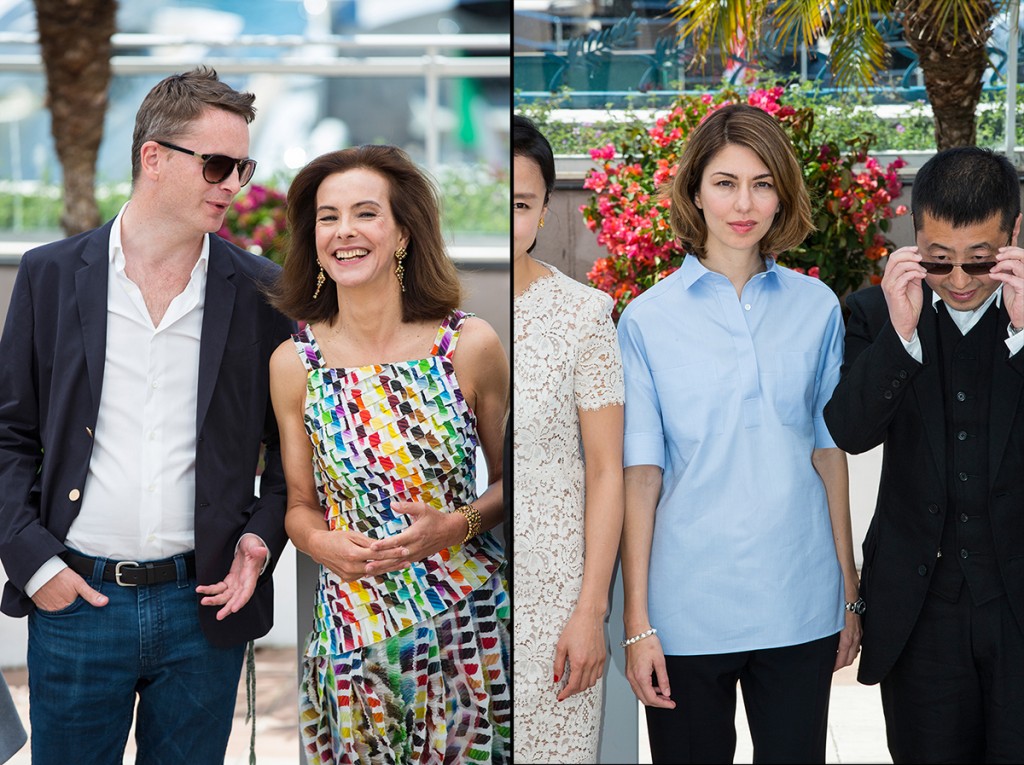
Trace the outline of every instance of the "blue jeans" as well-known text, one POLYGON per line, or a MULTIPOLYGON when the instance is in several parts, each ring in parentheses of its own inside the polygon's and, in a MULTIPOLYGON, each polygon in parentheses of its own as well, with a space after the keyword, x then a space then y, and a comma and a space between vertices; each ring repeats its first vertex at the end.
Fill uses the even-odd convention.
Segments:
POLYGON ((102 580, 103 559, 97 559, 89 585, 110 597, 107 606, 96 608, 79 599, 59 612, 33 611, 29 617, 28 658, 32 765, 121 765, 138 695, 136 729, 137 765, 222 765, 231 728, 245 645, 225 649, 212 647, 203 636, 198 619, 196 581, 189 578, 183 557, 177 556, 178 581, 149 586, 125 587, 102 580))

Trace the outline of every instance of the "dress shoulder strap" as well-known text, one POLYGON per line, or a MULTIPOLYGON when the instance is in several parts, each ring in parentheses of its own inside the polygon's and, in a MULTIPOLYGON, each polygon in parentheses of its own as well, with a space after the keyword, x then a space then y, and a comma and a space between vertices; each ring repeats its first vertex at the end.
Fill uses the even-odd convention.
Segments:
POLYGON ((309 325, 308 324, 303 326, 300 331, 292 335, 292 339, 296 347, 296 350, 308 371, 324 367, 325 365, 321 352, 309 325))
POLYGON ((454 353, 462 327, 466 319, 474 314, 455 309, 444 319, 438 329, 431 355, 439 355, 450 360, 454 353))

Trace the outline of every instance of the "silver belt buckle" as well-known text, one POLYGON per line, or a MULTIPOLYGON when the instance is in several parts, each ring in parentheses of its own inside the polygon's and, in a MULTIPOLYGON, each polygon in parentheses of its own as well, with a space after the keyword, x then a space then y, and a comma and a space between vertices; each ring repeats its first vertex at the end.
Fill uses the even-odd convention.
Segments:
POLYGON ((120 586, 126 587, 129 586, 138 586, 135 584, 121 581, 122 569, 123 566, 134 566, 138 567, 138 562, 132 561, 120 561, 115 566, 115 582, 120 586))

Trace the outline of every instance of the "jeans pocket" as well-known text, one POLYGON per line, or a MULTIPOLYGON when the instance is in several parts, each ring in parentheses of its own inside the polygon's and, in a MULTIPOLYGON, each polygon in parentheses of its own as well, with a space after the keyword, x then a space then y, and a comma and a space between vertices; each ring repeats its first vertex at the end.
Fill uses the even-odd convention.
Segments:
POLYGON ((75 600, 63 608, 53 611, 45 610, 36 606, 36 611, 41 615, 51 617, 57 617, 72 614, 79 610, 82 605, 86 601, 80 596, 76 596, 75 600))

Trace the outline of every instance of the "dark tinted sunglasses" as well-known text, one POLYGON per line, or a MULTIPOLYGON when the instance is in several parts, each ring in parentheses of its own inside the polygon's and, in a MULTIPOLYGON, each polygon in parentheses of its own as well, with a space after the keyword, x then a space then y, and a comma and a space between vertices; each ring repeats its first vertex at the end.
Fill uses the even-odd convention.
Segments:
POLYGON ((978 276, 986 274, 995 266, 997 261, 987 261, 962 263, 940 262, 933 262, 921 261, 920 264, 930 275, 946 275, 950 274, 955 266, 959 267, 967 274, 973 276, 978 276))
POLYGON ((222 154, 201 154, 161 140, 155 140, 159 145, 183 153, 194 156, 203 163, 203 177, 209 183, 214 184, 221 183, 229 177, 233 170, 237 167, 240 186, 246 185, 251 179, 255 171, 257 164, 256 160, 249 158, 239 160, 222 154))

